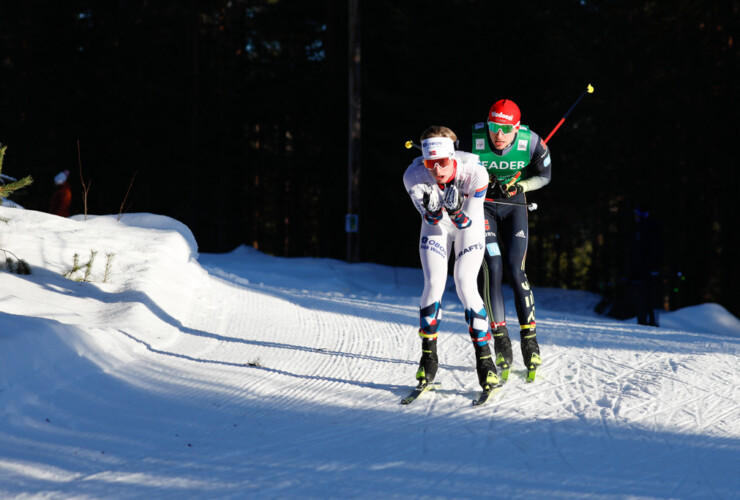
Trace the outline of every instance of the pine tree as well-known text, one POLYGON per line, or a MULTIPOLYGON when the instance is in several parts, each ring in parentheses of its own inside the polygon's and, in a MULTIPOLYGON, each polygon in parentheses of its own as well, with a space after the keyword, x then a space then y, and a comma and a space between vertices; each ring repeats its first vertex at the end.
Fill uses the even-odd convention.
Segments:
MULTIPOLYGON (((26 275, 31 273, 31 269, 27 262, 19 258, 6 249, 0 248, 0 252, 3 252, 6 260, 4 266, 9 272, 26 275)), ((0 183, 0 205, 2 205, 4 197, 19 189, 27 186, 33 182, 32 177, 28 176, 18 181, 5 185, 0 183)), ((5 153, 7 146, 0 143, 0 182, 4 182, 2 175, 2 167, 5 153)), ((0 222, 7 222, 6 218, 0 218, 0 222)), ((2 264, 0 264, 0 269, 2 269, 2 264)))
MULTIPOLYGON (((2 200, 17 190, 26 187, 33 182, 32 176, 27 176, 19 180, 4 185, 4 179, 13 179, 5 176, 0 178, 2 180, 3 184, 0 184, 0 205, 2 205, 2 200)), ((7 149, 7 145, 0 144, 0 176, 2 176, 2 169, 5 153, 7 149)))

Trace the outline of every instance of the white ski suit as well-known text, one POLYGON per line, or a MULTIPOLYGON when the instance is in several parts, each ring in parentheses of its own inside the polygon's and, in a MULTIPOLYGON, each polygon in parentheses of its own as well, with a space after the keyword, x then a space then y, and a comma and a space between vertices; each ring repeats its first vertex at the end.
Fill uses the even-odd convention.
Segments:
MULTIPOLYGON (((455 258, 454 269, 454 279, 457 293, 466 311, 471 309, 477 313, 484 310, 484 303, 477 289, 477 277, 482 262, 485 246, 485 220, 483 207, 488 181, 488 174, 476 155, 456 150, 455 155, 456 162, 453 177, 444 185, 438 184, 430 171, 424 165, 422 157, 416 158, 406 170, 403 178, 406 189, 419 213, 423 215, 427 212, 423 204, 424 193, 429 193, 431 197, 443 200, 447 189, 453 184, 465 197, 462 209, 471 221, 470 225, 462 229, 457 228, 443 209, 443 218, 435 225, 430 224, 422 216, 419 249, 425 283, 419 306, 422 310, 434 303, 440 303, 445 289, 449 257, 454 245, 455 258)), ((488 332, 487 326, 475 324, 477 332, 488 332)))

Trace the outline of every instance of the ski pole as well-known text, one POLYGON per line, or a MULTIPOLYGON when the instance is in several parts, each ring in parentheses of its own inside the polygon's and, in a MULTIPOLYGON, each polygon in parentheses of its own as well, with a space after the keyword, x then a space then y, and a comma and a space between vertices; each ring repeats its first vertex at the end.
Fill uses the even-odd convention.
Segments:
MULTIPOLYGON (((405 144, 405 148, 409 149, 412 147, 416 147, 417 149, 422 150, 422 148, 418 145, 409 140, 405 144)), ((454 146, 456 150, 458 149, 459 145, 459 140, 455 140, 457 141, 454 141, 454 146)))
POLYGON ((545 145, 549 140, 560 127, 568 116, 579 102, 584 97, 586 93, 594 93, 594 87, 590 84, 588 84, 587 88, 569 109, 550 133, 544 140, 545 145))
MULTIPOLYGON (((544 140, 545 145, 549 140, 560 127, 563 124, 565 120, 575 107, 586 94, 587 93, 594 93, 594 87, 590 84, 588 84, 587 88, 579 97, 573 104, 560 120, 554 128, 544 140)), ((521 169, 513 178, 504 185, 504 189, 507 190, 518 180, 521 175, 521 169)))
POLYGON ((504 190, 507 191, 521 176, 521 170, 520 170, 505 184, 504 185, 504 190))
POLYGON ((533 211, 537 210, 538 206, 537 203, 522 203, 508 202, 493 200, 486 200, 487 202, 497 204, 516 206, 523 206, 527 207, 528 211, 533 211))

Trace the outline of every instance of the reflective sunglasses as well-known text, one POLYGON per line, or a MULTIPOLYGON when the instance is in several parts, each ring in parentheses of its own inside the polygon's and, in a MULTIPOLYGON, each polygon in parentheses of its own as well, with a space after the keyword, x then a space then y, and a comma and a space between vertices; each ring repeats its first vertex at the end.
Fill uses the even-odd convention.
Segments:
POLYGON ((441 158, 437 159, 423 159, 424 165, 427 169, 432 170, 435 166, 439 166, 441 168, 446 168, 452 165, 453 159, 451 158, 441 158))
POLYGON ((489 121, 488 123, 488 127, 491 132, 495 134, 500 130, 505 134, 511 133, 511 132, 516 130, 517 125, 507 124, 501 124, 489 121))

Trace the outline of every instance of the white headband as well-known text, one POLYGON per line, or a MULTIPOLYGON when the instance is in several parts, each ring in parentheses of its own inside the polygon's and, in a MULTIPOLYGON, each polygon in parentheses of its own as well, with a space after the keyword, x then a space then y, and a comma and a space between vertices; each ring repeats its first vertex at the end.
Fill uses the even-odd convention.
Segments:
POLYGON ((424 159, 455 158, 454 147, 454 143, 452 139, 447 137, 431 137, 422 141, 422 151, 424 159))

